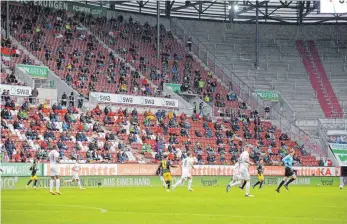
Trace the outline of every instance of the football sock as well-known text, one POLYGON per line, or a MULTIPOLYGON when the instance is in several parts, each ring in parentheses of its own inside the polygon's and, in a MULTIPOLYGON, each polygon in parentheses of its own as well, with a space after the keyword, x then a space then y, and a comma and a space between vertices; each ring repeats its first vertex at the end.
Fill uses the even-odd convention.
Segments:
POLYGON ((54 180, 52 178, 50 181, 50 191, 53 192, 53 190, 54 180))
POLYGON ((27 184, 27 185, 31 185, 30 184, 32 181, 33 180, 29 180, 27 184))
POLYGON ((170 189, 170 186, 171 182, 169 181, 166 182, 167 186, 167 189, 170 189))
POLYGON ((189 179, 188 182, 188 189, 191 189, 192 183, 192 179, 189 179))
POLYGON ((260 181, 257 182, 257 183, 252 186, 255 187, 259 184, 260 184, 260 181))
POLYGON ((262 188, 263 182, 262 180, 260 183, 259 189, 260 188, 262 188))
POLYGON ((56 191, 59 192, 60 183, 60 179, 56 179, 56 191))
POLYGON ((241 187, 241 189, 244 189, 245 185, 246 185, 247 181, 244 181, 241 187))
POLYGON ((34 180, 34 185, 36 188, 37 182, 38 180, 34 180))
POLYGON ((287 186, 296 179, 292 178, 286 183, 286 187, 287 186))
POLYGON ((81 183, 81 181, 77 181, 78 185, 80 189, 82 188, 81 183))
POLYGON ((246 186, 246 195, 249 195, 250 185, 250 181, 247 181, 246 186))
POLYGON ((285 182, 285 180, 282 180, 277 189, 279 190, 283 185, 285 182))
POLYGON ((175 188, 182 183, 182 180, 180 179, 173 185, 174 187, 175 188))
POLYGON ((165 181, 163 176, 160 176, 160 180, 161 180, 164 185, 165 183, 165 181))

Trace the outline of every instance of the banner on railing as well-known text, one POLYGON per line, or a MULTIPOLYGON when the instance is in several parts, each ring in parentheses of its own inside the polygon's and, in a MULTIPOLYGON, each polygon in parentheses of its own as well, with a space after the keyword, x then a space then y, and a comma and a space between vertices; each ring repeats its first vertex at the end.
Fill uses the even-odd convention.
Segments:
POLYGON ((90 99, 95 100, 99 102, 109 103, 120 104, 148 106, 159 107, 163 107, 178 108, 178 100, 174 99, 166 98, 151 97, 143 96, 125 95, 121 94, 114 94, 98 92, 91 92, 89 95, 90 99))
POLYGON ((26 72, 33 78, 40 79, 47 79, 48 77, 48 71, 49 71, 48 67, 44 66, 37 66, 22 64, 17 64, 17 67, 26 72))
POLYGON ((164 85, 166 86, 176 93, 179 93, 177 94, 181 93, 181 86, 182 86, 181 84, 169 83, 165 83, 164 85))
POLYGON ((12 96, 22 96, 27 97, 31 95, 32 88, 27 86, 8 85, 2 85, 1 83, 0 88, 0 94, 2 94, 4 90, 9 91, 9 94, 12 96))
MULTIPOLYGON (((101 163, 99 164, 80 164, 81 168, 79 172, 79 176, 151 176, 156 175, 156 171, 158 167, 158 164, 105 164, 101 163)), ((195 170, 192 170, 192 175, 199 176, 232 176, 234 166, 226 165, 195 165, 195 170)), ((297 172, 298 176, 318 176, 322 177, 327 176, 340 176, 340 169, 333 167, 294 167, 297 172)), ((30 169, 31 164, 15 163, 4 163, 0 166, 3 170, 3 175, 10 176, 30 176, 30 169)), ((264 166, 264 176, 284 176, 284 166, 264 166)), ((75 164, 57 164, 61 176, 72 176, 72 168, 75 164)), ((50 164, 40 164, 40 170, 38 175, 49 176, 51 175, 50 170, 50 164)), ((180 166, 171 169, 172 176, 180 176, 182 172, 180 166)), ((258 174, 255 166, 250 166, 250 174, 254 176, 258 174)))
MULTIPOLYGON (((79 164, 81 168, 80 167, 79 175, 84 176, 113 176, 117 175, 117 168, 118 164, 79 164)), ((62 176, 72 176, 72 167, 76 164, 58 164, 57 166, 60 172, 61 177, 62 176)), ((44 164, 44 171, 43 175, 45 176, 49 176, 51 175, 50 164, 44 164)))
POLYGON ((278 91, 268 90, 256 90, 257 95, 258 95, 264 100, 278 102, 280 101, 280 96, 278 91))
MULTIPOLYGON (((0 167, 2 171, 1 176, 30 176, 31 174, 30 167, 33 165, 30 163, 1 163, 0 167)), ((37 167, 38 168, 37 175, 42 176, 43 174, 43 164, 38 164, 37 167)))
POLYGON ((91 5, 83 4, 77 2, 57 1, 33 1, 35 6, 36 5, 44 7, 53 8, 57 10, 63 10, 71 12, 82 12, 86 14, 89 14, 97 16, 106 16, 106 9, 101 7, 91 5))
POLYGON ((337 160, 338 164, 342 166, 346 166, 347 164, 347 144, 341 144, 333 143, 329 143, 330 148, 334 155, 337 160))

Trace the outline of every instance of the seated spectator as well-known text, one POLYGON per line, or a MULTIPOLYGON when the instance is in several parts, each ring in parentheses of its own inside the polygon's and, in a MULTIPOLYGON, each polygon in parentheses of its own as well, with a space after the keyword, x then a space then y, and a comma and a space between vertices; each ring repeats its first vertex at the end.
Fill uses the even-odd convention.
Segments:
POLYGON ((210 128, 209 128, 205 130, 205 137, 208 138, 212 138, 212 132, 210 128))
POLYGON ((62 133, 61 132, 60 139, 62 141, 70 141, 71 139, 71 138, 68 132, 67 131, 62 133))
POLYGON ((17 118, 21 120, 27 120, 28 118, 28 113, 27 115, 26 111, 22 110, 20 110, 17 115, 17 118))
POLYGON ((22 104, 21 109, 27 111, 29 108, 29 103, 27 100, 22 104))
POLYGON ((178 144, 178 141, 176 136, 174 135, 176 134, 170 134, 169 141, 170 144, 178 144))
POLYGON ((233 92, 232 91, 228 93, 227 96, 227 100, 230 101, 236 101, 237 99, 237 95, 233 92))
POLYGON ((76 141, 87 141, 87 139, 85 135, 81 132, 78 132, 76 135, 76 141))
POLYGON ((279 140, 284 141, 285 141, 289 140, 288 135, 284 133, 282 133, 279 138, 279 140))
POLYGON ((70 124, 65 122, 66 121, 63 121, 62 126, 63 131, 69 131, 71 129, 70 124))
POLYGON ((95 122, 93 126, 93 131, 97 132, 98 133, 103 133, 104 132, 101 127, 99 123, 95 122))
POLYGON ((59 150, 68 150, 68 146, 60 139, 57 144, 59 150))
POLYGON ((95 107, 92 111, 92 113, 100 116, 101 115, 101 111, 99 105, 97 105, 96 108, 95 107))
POLYGON ((44 134, 44 139, 47 140, 49 139, 54 140, 56 139, 54 133, 51 131, 46 131, 44 134))
POLYGON ((202 135, 200 131, 199 130, 195 130, 195 133, 196 137, 202 137, 202 135))
POLYGON ((180 135, 182 136, 186 136, 185 137, 189 138, 188 131, 186 129, 182 128, 180 131, 180 135))
POLYGON ((8 101, 10 100, 8 100, 5 105, 6 108, 10 110, 15 110, 15 105, 14 100, 8 101))
POLYGON ((209 155, 208 154, 207 159, 208 164, 215 164, 216 160, 216 159, 215 155, 209 155))
POLYGON ((110 116, 105 116, 104 119, 104 124, 106 125, 110 125, 114 124, 114 122, 110 116))
POLYGON ((130 144, 136 142, 137 142, 137 138, 135 134, 131 133, 130 132, 128 139, 128 140, 130 144))

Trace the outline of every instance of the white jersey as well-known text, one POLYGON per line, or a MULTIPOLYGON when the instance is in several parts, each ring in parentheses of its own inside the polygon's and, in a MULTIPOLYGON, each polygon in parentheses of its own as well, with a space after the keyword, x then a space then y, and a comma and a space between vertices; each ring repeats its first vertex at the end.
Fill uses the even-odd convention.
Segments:
POLYGON ((185 179, 186 178, 191 177, 190 169, 193 165, 193 159, 188 157, 182 160, 182 174, 181 178, 185 179))
POLYGON ((48 153, 48 157, 50 161, 50 171, 51 175, 50 175, 51 177, 58 176, 60 175, 60 171, 58 165, 57 166, 59 159, 59 153, 55 150, 51 150, 49 154, 48 153))
POLYGON ((190 170, 190 169, 193 165, 193 160, 190 158, 188 157, 182 160, 182 170, 190 170))
POLYGON ((56 166, 57 162, 58 164, 59 157, 59 153, 55 150, 51 150, 49 154, 48 153, 48 157, 50 161, 50 165, 52 166, 56 166))
POLYGON ((82 167, 78 164, 75 164, 72 169, 73 170, 73 174, 78 174, 78 173, 81 168, 82 167))
POLYGON ((240 169, 244 168, 248 168, 249 166, 249 162, 250 160, 248 151, 245 151, 241 153, 239 161, 240 165, 240 169))

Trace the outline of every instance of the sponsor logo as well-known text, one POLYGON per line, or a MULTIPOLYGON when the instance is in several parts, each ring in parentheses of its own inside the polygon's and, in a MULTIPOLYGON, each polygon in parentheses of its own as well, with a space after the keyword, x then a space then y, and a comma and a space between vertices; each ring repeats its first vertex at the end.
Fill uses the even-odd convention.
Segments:
POLYGON ((99 100, 102 101, 110 102, 111 101, 111 97, 108 95, 100 95, 99 100))
POLYGON ((217 178, 210 180, 212 179, 207 179, 201 178, 202 187, 203 186, 205 187, 218 186, 218 180, 217 178))
POLYGON ((15 185, 18 181, 18 177, 7 177, 9 178, 4 178, 0 179, 0 189, 14 189, 15 185))
POLYGON ((278 183, 278 178, 270 177, 268 178, 266 178, 265 181, 266 184, 277 185, 278 183))
MULTIPOLYGON (((117 175, 117 164, 80 164, 81 168, 79 171, 79 176, 113 176, 117 175)), ((68 176, 72 175, 72 168, 73 164, 59 164, 58 166, 60 171, 60 175, 63 176, 68 176)), ((50 176, 51 173, 50 164, 45 164, 46 167, 45 170, 47 172, 47 176, 50 176)))
POLYGON ((333 179, 327 179, 329 180, 325 179, 321 179, 321 184, 327 186, 332 186, 334 181, 333 179))
POLYGON ((133 98, 131 97, 119 96, 119 98, 118 98, 120 103, 127 103, 132 104, 133 102, 133 98))

